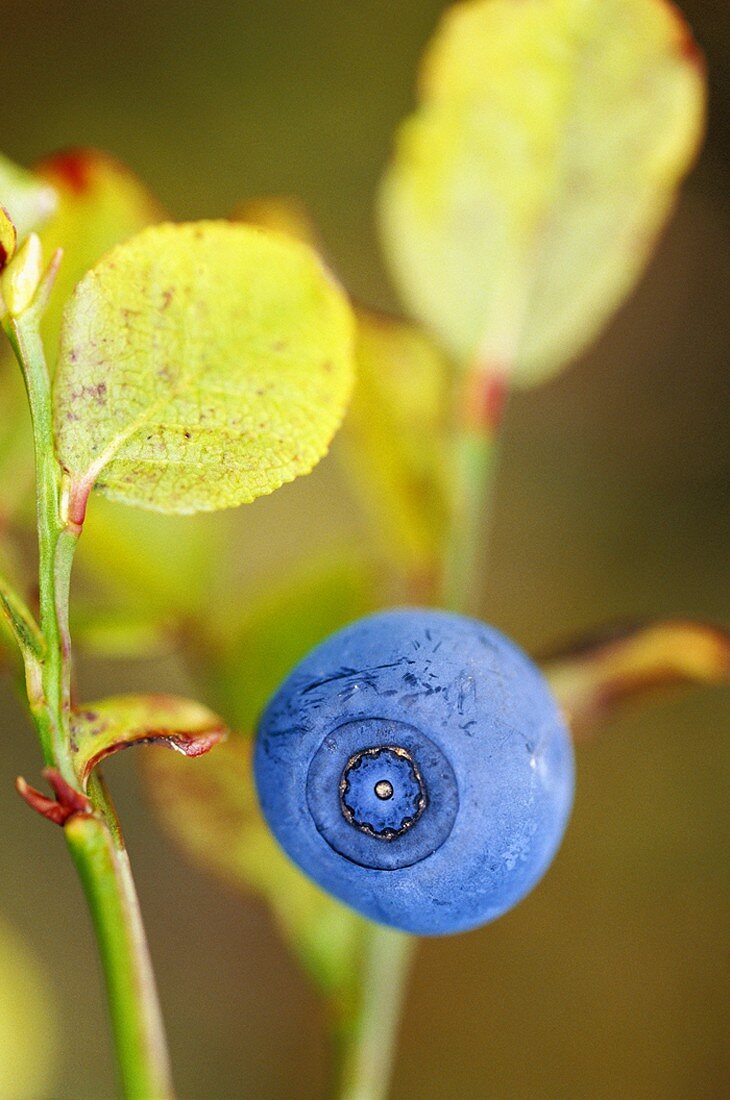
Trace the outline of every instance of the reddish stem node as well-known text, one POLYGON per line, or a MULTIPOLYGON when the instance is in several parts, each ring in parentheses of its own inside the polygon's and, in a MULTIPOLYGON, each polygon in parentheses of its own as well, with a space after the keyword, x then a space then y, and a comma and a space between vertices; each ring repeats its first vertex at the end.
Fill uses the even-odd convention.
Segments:
POLYGON ((42 816, 56 824, 63 826, 70 818, 79 814, 89 815, 93 812, 90 800, 83 794, 72 787, 55 768, 46 767, 42 773, 55 795, 55 799, 50 798, 31 786, 21 776, 16 779, 16 790, 28 805, 42 816))
POLYGON ((504 369, 493 368, 488 371, 478 370, 474 372, 467 378, 464 402, 464 419, 467 429, 490 435, 496 434, 502 419, 508 393, 508 375, 504 369))

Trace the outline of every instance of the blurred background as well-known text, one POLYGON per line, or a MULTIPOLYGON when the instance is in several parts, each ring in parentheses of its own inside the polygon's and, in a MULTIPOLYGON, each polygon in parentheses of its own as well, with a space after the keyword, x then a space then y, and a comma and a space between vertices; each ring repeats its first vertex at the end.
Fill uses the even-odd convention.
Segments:
MULTIPOLYGON (((544 883, 516 910, 481 932, 422 944, 409 994, 395 1070, 394 1097, 703 1098, 730 1094, 728 902, 730 898, 730 697, 721 690, 695 690, 622 717, 598 742, 581 747, 575 816, 561 853, 544 883)), ((558 380, 515 399, 510 407, 484 592, 483 614, 535 653, 609 620, 675 615, 730 622, 730 396, 726 359, 730 257, 727 214, 730 10, 718 0, 685 0, 683 7, 710 62, 711 104, 709 140, 647 277, 596 348, 558 380)), ((375 305, 395 306, 380 261, 372 211, 374 192, 396 122, 410 109, 416 61, 444 5, 434 0, 260 0, 205 0, 201 3, 5 0, 2 21, 3 104, 0 148, 21 164, 68 144, 107 148, 137 171, 176 218, 223 216, 242 198, 265 194, 297 194, 310 206, 338 272, 357 297, 375 305)), ((191 868, 163 834, 144 799, 130 752, 105 769, 125 824, 161 990, 180 1095, 187 1100, 318 1098, 325 1091, 327 1052, 318 1002, 278 939, 266 911, 191 868)), ((18 1076, 0 1080, 1 1096, 100 1100, 113 1095, 113 1076, 97 965, 85 907, 60 834, 27 812, 11 788, 17 773, 38 780, 39 753, 8 682, 0 682, 0 919, 22 937, 19 988, 33 996, 56 1040, 50 1077, 28 1070, 46 1042, 19 1015, 18 1076)), ((359 529, 360 517, 331 458, 310 476, 247 508, 238 529, 240 571, 252 589, 263 589, 292 563, 359 529)), ((124 665, 86 661, 81 670, 82 694, 186 687, 184 673, 173 658, 124 665)))

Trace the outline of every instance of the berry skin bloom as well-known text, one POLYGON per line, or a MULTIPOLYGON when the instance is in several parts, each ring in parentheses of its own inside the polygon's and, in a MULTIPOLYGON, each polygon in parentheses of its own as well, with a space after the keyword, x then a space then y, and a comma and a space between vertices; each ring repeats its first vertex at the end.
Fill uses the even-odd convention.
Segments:
POLYGON ((255 776, 262 809, 272 831, 288 855, 323 888, 372 919, 419 935, 457 933, 489 922, 508 910, 537 884, 557 851, 570 813, 575 784, 571 738, 540 671, 514 644, 490 626, 463 616, 427 609, 402 609, 365 617, 331 636, 299 663, 270 702, 260 721, 255 754, 255 776))

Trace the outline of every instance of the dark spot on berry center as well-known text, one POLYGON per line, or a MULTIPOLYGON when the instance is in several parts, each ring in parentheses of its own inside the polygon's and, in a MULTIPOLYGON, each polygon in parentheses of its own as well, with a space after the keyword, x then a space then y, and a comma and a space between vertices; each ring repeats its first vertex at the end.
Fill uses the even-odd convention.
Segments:
POLYGON ((350 825, 369 836, 388 841, 404 834, 418 821, 426 806, 426 793, 424 781, 413 756, 400 746, 386 745, 365 748, 351 756, 343 770, 339 784, 340 804, 343 815, 350 825))

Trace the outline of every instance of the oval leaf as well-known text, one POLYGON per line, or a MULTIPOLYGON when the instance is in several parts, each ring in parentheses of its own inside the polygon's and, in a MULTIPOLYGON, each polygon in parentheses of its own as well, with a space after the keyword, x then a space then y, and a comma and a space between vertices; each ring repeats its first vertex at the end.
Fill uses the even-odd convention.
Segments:
POLYGON ((352 385, 352 316, 346 299, 309 248, 282 236, 224 222, 154 226, 114 249, 80 283, 66 309, 55 392, 57 446, 61 460, 70 475, 79 511, 95 482, 109 496, 158 511, 186 513, 228 507, 250 501, 309 471, 324 454, 343 415, 352 385))
POLYGON ((699 143, 704 113, 703 71, 696 46, 676 10, 663 0, 480 0, 451 8, 426 57, 420 109, 400 130, 395 157, 383 183, 381 208, 386 249, 406 304, 416 317, 433 329, 458 359, 509 365, 523 384, 533 383, 560 369, 594 339, 638 279, 699 143))
POLYGON ((574 736, 579 739, 595 731, 624 703, 639 699, 655 690, 678 684, 709 683, 730 683, 730 634, 717 628, 688 621, 667 621, 622 630, 607 637, 590 640, 547 662, 544 669, 555 695, 563 709, 574 736))
POLYGON ((75 767, 84 787, 95 766, 105 757, 134 745, 160 742, 186 756, 194 757, 202 755, 223 739, 227 732, 225 725, 215 714, 197 702, 168 695, 129 695, 109 698, 74 710, 71 717, 71 744, 75 767))

